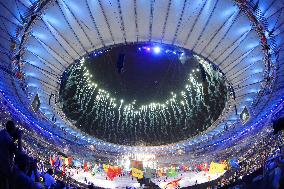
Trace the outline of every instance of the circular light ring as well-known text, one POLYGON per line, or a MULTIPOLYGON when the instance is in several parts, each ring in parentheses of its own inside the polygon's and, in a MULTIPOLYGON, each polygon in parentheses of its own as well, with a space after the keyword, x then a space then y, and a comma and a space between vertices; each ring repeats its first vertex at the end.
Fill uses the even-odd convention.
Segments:
MULTIPOLYGON (((142 105, 136 105, 136 100, 129 103, 122 99, 116 99, 113 95, 101 88, 92 78, 92 74, 88 69, 87 61, 88 57, 81 59, 80 64, 71 65, 64 73, 64 79, 60 89, 60 100, 65 114, 83 131, 108 142, 126 145, 152 145, 156 146, 166 144, 174 143, 182 140, 186 140, 202 131, 206 130, 219 116, 223 109, 227 98, 227 89, 224 77, 214 65, 197 56, 192 60, 197 64, 198 68, 193 70, 187 77, 187 83, 183 90, 178 92, 176 91, 172 92, 171 97, 163 103, 153 103, 142 105), (130 137, 127 133, 131 133, 130 137)), ((89 54, 96 54, 102 50, 89 54)))

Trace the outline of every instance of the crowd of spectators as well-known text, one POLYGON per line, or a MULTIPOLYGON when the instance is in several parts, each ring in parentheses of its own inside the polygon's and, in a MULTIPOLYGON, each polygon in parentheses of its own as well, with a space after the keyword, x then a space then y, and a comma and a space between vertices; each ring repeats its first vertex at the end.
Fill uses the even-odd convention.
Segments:
POLYGON ((48 160, 46 159, 42 161, 40 157, 28 150, 23 148, 23 131, 16 127, 13 121, 6 121, 5 128, 0 131, 0 188, 3 189, 66 189, 95 188, 92 186, 88 186, 77 183, 76 182, 66 178, 56 179, 54 175, 53 167, 48 167, 43 165, 43 161, 48 160), (35 155, 32 158, 31 154, 35 155), (67 181, 68 179, 69 183, 67 181))
MULTIPOLYGON (((48 166, 48 156, 42 156, 42 154, 48 154, 52 149, 43 141, 37 144, 33 141, 31 136, 26 136, 28 131, 25 131, 25 135, 23 135, 23 131, 15 126, 14 121, 6 121, 5 128, 0 131, 0 188, 6 189, 45 188, 96 188, 93 186, 88 186, 77 182, 69 177, 64 177, 58 178, 54 173, 55 170, 48 166), (45 160, 44 170, 41 166, 45 160)), ((269 134, 265 137, 261 136, 261 140, 255 140, 258 142, 252 142, 249 149, 239 152, 243 155, 239 157, 240 168, 229 170, 224 175, 217 180, 199 185, 199 187, 218 188, 254 188, 251 186, 256 186, 259 188, 266 188, 279 189, 284 188, 283 182, 284 180, 284 161, 283 132, 276 135, 269 134)))
MULTIPOLYGON (((31 178, 27 175, 30 170, 35 173, 34 170, 31 170, 32 168, 31 162, 34 161, 22 151, 22 131, 18 129, 12 121, 8 121, 5 126, 6 128, 0 131, 0 175, 1 179, 0 182, 0 188, 6 189, 27 188, 40 188, 37 182, 33 182, 31 178), (17 141, 17 145, 13 142, 17 141)), ((37 175, 35 175, 35 181, 38 181, 37 175)))
POLYGON ((241 153, 243 154, 239 160, 240 167, 237 169, 233 169, 229 170, 222 176, 216 180, 203 185, 210 189, 217 188, 241 188, 248 189, 252 188, 265 189, 280 189, 284 188, 284 150, 283 139, 284 135, 283 131, 276 135, 270 134, 255 143, 251 144, 250 149, 241 153))
POLYGON ((271 155, 268 159, 266 158, 262 161, 264 161, 263 164, 258 165, 255 169, 251 170, 248 170, 249 165, 244 165, 245 168, 244 168, 239 171, 235 172, 234 177, 234 179, 230 179, 236 181, 232 183, 227 180, 222 180, 219 182, 219 186, 223 186, 220 188, 232 188, 232 189, 236 188, 251 189, 249 188, 268 189, 280 189, 284 188, 284 145, 282 146, 281 146, 279 150, 277 150, 275 154, 271 155), (249 172, 246 172, 245 176, 238 176, 243 174, 241 172, 245 173, 246 169, 249 172))

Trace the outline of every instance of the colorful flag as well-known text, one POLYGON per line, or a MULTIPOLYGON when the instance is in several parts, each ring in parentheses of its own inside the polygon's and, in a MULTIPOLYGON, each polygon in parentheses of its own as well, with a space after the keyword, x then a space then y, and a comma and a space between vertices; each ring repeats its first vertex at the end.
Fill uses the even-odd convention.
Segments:
POLYGON ((167 172, 167 176, 169 177, 173 177, 177 176, 177 173, 175 169, 176 168, 170 167, 167 172))
POLYGON ((116 175, 115 171, 112 166, 109 166, 108 170, 107 171, 107 177, 111 180, 115 180, 113 179, 117 176, 116 175))
POLYGON ((225 165, 223 164, 212 162, 211 161, 209 172, 210 174, 219 173, 223 173, 225 170, 225 165))
POLYGON ((67 167, 68 165, 68 158, 63 158, 64 163, 67 167))
POLYGON ((160 169, 158 169, 157 174, 160 178, 161 177, 163 176, 163 171, 160 169))
POLYGON ((131 160, 131 168, 135 168, 141 170, 143 170, 143 162, 141 161, 131 160))
POLYGON ((113 166, 109 165, 107 171, 107 176, 110 180, 114 180, 114 178, 116 178, 120 173, 121 175, 122 170, 121 168, 117 166, 113 166))
POLYGON ((93 166, 92 173, 93 177, 98 171, 98 167, 97 164, 94 164, 93 166))
POLYGON ((88 172, 88 167, 87 162, 84 162, 84 172, 88 172))
POLYGON ((179 181, 182 179, 178 179, 173 181, 172 181, 167 184, 164 188, 165 189, 176 189, 180 187, 179 181))
POLYGON ((107 174, 109 166, 110 165, 104 164, 103 164, 103 169, 107 174))
POLYGON ((68 157, 68 165, 71 166, 73 162, 73 158, 72 157, 68 157))
POLYGON ((53 166, 54 166, 55 162, 55 161, 51 155, 50 156, 50 165, 53 166))
POLYGON ((132 176, 138 178, 138 179, 142 179, 143 177, 143 171, 136 168, 132 168, 131 172, 132 176))

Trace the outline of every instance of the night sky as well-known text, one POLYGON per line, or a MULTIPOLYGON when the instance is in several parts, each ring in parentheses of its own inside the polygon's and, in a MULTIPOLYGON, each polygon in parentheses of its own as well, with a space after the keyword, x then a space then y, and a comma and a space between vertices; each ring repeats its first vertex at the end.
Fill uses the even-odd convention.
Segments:
POLYGON ((130 102, 136 99, 138 104, 144 104, 154 102, 159 102, 161 103, 170 97, 171 91, 179 91, 184 88, 189 71, 197 67, 197 63, 193 61, 182 64, 179 60, 178 56, 171 53, 162 53, 156 54, 153 52, 149 52, 145 49, 137 50, 141 45, 126 45, 122 47, 118 46, 113 48, 109 51, 91 58, 87 61, 87 65, 94 77, 93 77, 100 87, 108 91, 118 99, 123 99, 127 102, 130 102), (119 54, 125 54, 124 67, 122 73, 118 73, 116 64, 119 54))
POLYGON ((209 63, 193 56, 188 51, 187 61, 181 63, 178 54, 168 53, 164 53, 156 54, 152 52, 147 52, 145 49, 139 50, 140 45, 124 45, 112 48, 108 51, 95 56, 91 56, 80 63, 73 64, 68 69, 62 81, 60 91, 60 102, 67 117, 72 120, 79 129, 91 135, 108 142, 126 145, 163 145, 181 141, 196 135, 205 130, 218 118, 225 106, 227 95, 227 89, 221 74, 209 63), (123 71, 119 73, 117 67, 117 59, 121 53, 125 53, 125 59, 123 71))

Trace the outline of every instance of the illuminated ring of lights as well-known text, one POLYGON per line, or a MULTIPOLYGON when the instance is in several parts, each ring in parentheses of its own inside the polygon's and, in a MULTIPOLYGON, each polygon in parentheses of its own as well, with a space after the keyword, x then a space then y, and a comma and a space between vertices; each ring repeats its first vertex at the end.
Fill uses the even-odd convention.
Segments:
MULTIPOLYGON (((163 103, 152 103, 135 107, 136 100, 130 103, 125 105, 122 99, 119 106, 116 99, 107 91, 101 89, 95 81, 92 81, 92 76, 85 64, 85 58, 80 59, 80 64, 73 65, 63 73, 67 71, 72 75, 64 76, 65 80, 70 77, 72 81, 65 83, 71 91, 65 89, 65 87, 60 87, 60 99, 63 92, 65 97, 61 101, 64 110, 70 116, 70 107, 81 107, 74 115, 72 120, 76 122, 77 117, 81 121, 76 124, 80 129, 105 141, 121 144, 122 138, 126 137, 122 133, 120 137, 115 137, 123 127, 123 133, 128 131, 132 133, 128 127, 134 127, 136 140, 146 144, 155 144, 155 146, 163 144, 169 144, 188 139, 195 135, 194 132, 204 131, 219 117, 225 106, 227 97, 227 86, 225 78, 219 69, 211 63, 196 55, 194 55, 197 64, 200 64, 206 74, 206 89, 205 91, 200 77, 199 68, 191 70, 193 72, 187 75, 187 83, 184 89, 178 92, 172 92, 170 98, 163 103), (155 127, 159 133, 159 138, 151 137, 150 141, 143 137, 144 134, 150 136, 148 131, 146 134, 146 125, 149 129, 155 127), (110 137, 111 130, 107 131, 106 137, 103 133, 99 134, 92 129, 109 128, 105 125, 112 125, 112 128, 116 127, 114 134, 115 136, 110 137), (107 108, 107 114, 103 120, 108 123, 95 122, 87 123, 83 122, 91 117, 90 121, 96 120, 100 120, 101 115, 95 114, 92 112, 105 112, 104 108, 107 108), (119 112, 119 119, 113 117, 117 122, 107 119, 115 115, 111 111, 119 112), (209 116, 203 113, 209 111, 214 107, 215 111, 209 116), (198 121, 193 116, 197 114, 200 117, 208 117, 198 121), (92 101, 94 104, 88 112, 86 109, 92 101), (74 88, 72 87, 76 87, 75 93, 69 98, 70 93, 74 88), (173 132, 170 131, 173 124, 178 129, 173 132), (215 89, 220 87, 221 91, 217 93, 215 89), (141 118, 141 123, 136 120, 141 118), (157 121, 145 121, 153 119, 157 121), (87 95, 89 100, 79 100, 86 99, 87 95), (89 128, 92 125, 96 125, 95 127, 89 128), (95 104, 99 106, 94 109, 95 104), (131 119, 134 119, 130 126, 131 119), (164 123, 159 122, 162 119, 164 123), (164 137, 168 140, 166 143, 164 137), (84 83, 82 87, 80 83, 84 83), (208 99, 205 102, 204 98, 208 99), (115 140, 112 138, 119 138, 115 140), (161 112, 163 115, 161 118, 161 112)), ((104 52, 99 50, 89 54, 100 54, 104 52)), ((130 140, 129 145, 133 145, 130 140)))

